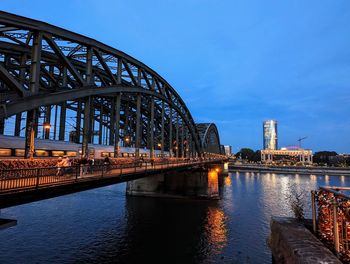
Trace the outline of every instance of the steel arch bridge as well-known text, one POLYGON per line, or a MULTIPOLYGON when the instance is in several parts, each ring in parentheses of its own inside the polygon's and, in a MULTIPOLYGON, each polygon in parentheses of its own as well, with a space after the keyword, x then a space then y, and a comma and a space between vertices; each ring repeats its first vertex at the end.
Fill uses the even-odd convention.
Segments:
POLYGON ((213 153, 220 154, 221 152, 221 148, 219 134, 218 130, 215 124, 213 123, 199 123, 201 124, 196 124, 197 130, 198 130, 201 141, 202 150, 206 153, 213 153))
POLYGON ((14 122, 14 136, 21 135, 21 121, 25 119, 26 154, 27 158, 31 140, 30 131, 35 130, 39 133, 38 124, 46 122, 53 125, 53 135, 47 131, 42 133, 43 138, 57 140, 70 140, 82 144, 83 155, 87 154, 89 142, 114 146, 114 156, 119 157, 119 146, 133 146, 138 157, 140 148, 148 148, 152 157, 155 148, 159 148, 162 154, 166 151, 176 157, 185 157, 202 156, 207 152, 220 154, 220 140, 216 127, 212 124, 202 132, 203 125, 197 126, 184 102, 172 86, 156 72, 141 62, 118 50, 95 40, 61 28, 39 21, 0 11, 0 134, 4 133, 5 120, 12 118, 14 122))

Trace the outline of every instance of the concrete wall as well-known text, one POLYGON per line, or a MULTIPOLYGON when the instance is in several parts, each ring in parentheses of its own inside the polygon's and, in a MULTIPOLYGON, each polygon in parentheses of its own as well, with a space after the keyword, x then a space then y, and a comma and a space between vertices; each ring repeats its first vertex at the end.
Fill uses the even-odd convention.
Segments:
POLYGON ((325 247, 304 225, 293 218, 279 217, 273 217, 271 220, 271 234, 268 242, 272 252, 275 263, 281 263, 292 264, 296 263, 300 264, 307 263, 327 263, 329 264, 334 263, 339 264, 341 263, 332 252, 325 247))
POLYGON ((184 197, 192 197, 208 199, 219 199, 219 189, 218 172, 214 169, 197 169, 195 170, 173 172, 151 176, 144 178, 131 181, 127 183, 127 195, 138 196, 167 197, 175 197, 179 198, 184 197))

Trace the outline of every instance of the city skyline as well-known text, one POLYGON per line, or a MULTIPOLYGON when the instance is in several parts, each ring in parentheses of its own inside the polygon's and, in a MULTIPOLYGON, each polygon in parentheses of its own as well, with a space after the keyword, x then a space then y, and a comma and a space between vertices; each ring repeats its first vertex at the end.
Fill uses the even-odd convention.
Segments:
POLYGON ((218 125, 222 144, 233 146, 233 153, 242 147, 262 149, 261 130, 261 122, 266 119, 274 119, 279 121, 279 146, 297 145, 298 138, 308 136, 302 146, 314 150, 334 150, 338 152, 350 152, 350 135, 349 112, 350 56, 348 48, 350 37, 347 20, 350 14, 350 3, 344 1, 321 3, 315 1, 286 3, 276 3, 272 1, 246 1, 214 3, 207 1, 202 5, 197 1, 188 1, 184 3, 169 1, 161 2, 151 5, 136 1, 129 3, 118 1, 103 1, 110 6, 110 15, 94 1, 85 1, 83 6, 80 1, 69 1, 69 10, 66 5, 57 6, 43 1, 27 2, 16 4, 12 1, 2 1, 2 10, 44 21, 99 40, 128 54, 147 64, 164 77, 178 92, 188 106, 196 122, 214 122, 218 125))

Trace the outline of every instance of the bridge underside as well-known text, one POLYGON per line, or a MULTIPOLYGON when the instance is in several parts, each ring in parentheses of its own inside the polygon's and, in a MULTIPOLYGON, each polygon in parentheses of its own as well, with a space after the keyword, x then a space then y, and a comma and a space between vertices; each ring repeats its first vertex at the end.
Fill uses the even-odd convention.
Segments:
MULTIPOLYGON (((50 177, 52 184, 42 184, 35 186, 20 189, 18 188, 4 192, 0 192, 0 209, 55 197, 110 185, 124 182, 128 182, 127 187, 127 194, 136 196, 169 197, 193 197, 213 199, 218 199, 218 173, 214 168, 220 167, 221 160, 208 160, 204 162, 186 163, 173 164, 175 166, 157 166, 148 168, 140 167, 113 170, 110 174, 100 174, 88 177, 67 179, 55 180, 55 176, 50 177)), ((42 181, 38 176, 33 178, 34 182, 42 181)), ((2 186, 5 183, 1 182, 2 186)))

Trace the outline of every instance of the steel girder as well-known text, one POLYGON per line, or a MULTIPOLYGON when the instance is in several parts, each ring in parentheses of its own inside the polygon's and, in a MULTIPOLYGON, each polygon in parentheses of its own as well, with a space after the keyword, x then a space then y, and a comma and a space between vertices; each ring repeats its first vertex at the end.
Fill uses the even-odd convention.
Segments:
POLYGON ((174 126, 178 114, 181 123, 187 128, 197 152, 203 152, 199 135, 193 119, 187 107, 181 98, 170 84, 158 74, 143 63, 120 51, 95 40, 81 35, 43 22, 0 11, 0 120, 13 115, 47 105, 61 104, 69 100, 73 101, 92 96, 112 97, 119 93, 140 94, 144 97, 156 98, 163 102, 163 106, 167 109, 164 114, 173 120, 174 126))
POLYGON ((220 143, 220 139, 217 127, 214 123, 199 123, 201 124, 196 124, 199 134, 203 151, 206 152, 212 153, 221 154, 220 143))

